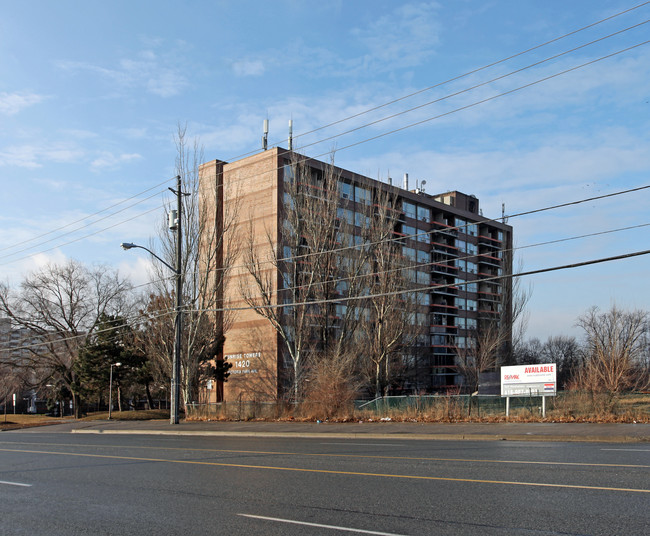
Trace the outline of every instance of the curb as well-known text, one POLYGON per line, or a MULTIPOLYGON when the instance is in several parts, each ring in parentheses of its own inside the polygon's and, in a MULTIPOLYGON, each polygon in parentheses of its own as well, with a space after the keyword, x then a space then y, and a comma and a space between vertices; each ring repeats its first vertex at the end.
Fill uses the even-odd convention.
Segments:
POLYGON ((323 433, 301 432, 241 432, 215 431, 129 430, 77 429, 73 429, 70 433, 77 434, 136 435, 172 436, 209 437, 249 437, 321 439, 325 438, 338 439, 382 439, 452 441, 528 441, 551 442, 588 442, 611 443, 642 443, 650 441, 649 437, 619 436, 581 436, 514 434, 415 434, 406 433, 379 434, 367 433, 345 433, 329 432, 323 433))

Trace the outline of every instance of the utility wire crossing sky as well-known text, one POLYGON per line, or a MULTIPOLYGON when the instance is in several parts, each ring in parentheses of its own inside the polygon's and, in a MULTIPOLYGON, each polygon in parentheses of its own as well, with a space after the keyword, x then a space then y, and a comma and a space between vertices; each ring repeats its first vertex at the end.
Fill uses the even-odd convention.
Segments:
MULTIPOLYGON (((291 118, 297 147, 306 156, 327 159, 333 151, 336 165, 383 181, 407 172, 413 179, 426 180, 428 194, 456 190, 479 197, 485 218, 526 213, 510 220, 515 232, 515 249, 526 273, 648 250, 648 189, 596 200, 601 196, 650 184, 650 47, 647 40, 650 3, 612 0, 456 2, 274 2, 113 2, 35 1, 4 4, 0 32, 0 175, 4 189, 0 231, 0 262, 3 278, 14 285, 37 267, 71 258, 116 266, 138 285, 147 282, 150 257, 122 252, 120 242, 150 243, 168 201, 176 150, 173 137, 180 122, 204 146, 204 160, 231 160, 261 150, 262 120, 269 118, 271 143, 285 147, 291 118), (588 202, 540 213, 536 209, 593 198, 588 202)), ((575 319, 590 307, 648 308, 650 291, 645 283, 650 262, 645 254, 620 260, 525 277, 533 285, 528 336, 575 334, 575 319)))

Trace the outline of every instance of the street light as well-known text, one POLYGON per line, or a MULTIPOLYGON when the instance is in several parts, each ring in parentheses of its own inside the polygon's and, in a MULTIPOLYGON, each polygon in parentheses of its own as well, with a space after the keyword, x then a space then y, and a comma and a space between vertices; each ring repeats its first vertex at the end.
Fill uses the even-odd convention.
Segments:
POLYGON ((113 371, 113 367, 118 367, 122 365, 122 363, 121 362, 117 362, 110 365, 110 371, 109 392, 109 409, 108 420, 111 420, 112 408, 112 391, 113 371))
POLYGON ((146 251, 171 270, 176 274, 176 269, 169 264, 164 260, 152 251, 146 247, 132 243, 125 242, 120 244, 120 247, 125 250, 136 248, 142 249, 146 251))
POLYGON ((177 189, 168 188, 177 196, 177 209, 169 212, 169 229, 175 232, 176 242, 175 246, 176 260, 176 268, 172 266, 149 249, 143 246, 126 242, 122 243, 121 247, 125 250, 136 248, 144 249, 164 265, 174 272, 176 280, 176 296, 175 341, 172 367, 170 424, 179 424, 180 372, 181 350, 182 320, 182 273, 181 226, 182 196, 188 196, 190 193, 183 193, 181 189, 181 179, 180 174, 177 178, 177 189))

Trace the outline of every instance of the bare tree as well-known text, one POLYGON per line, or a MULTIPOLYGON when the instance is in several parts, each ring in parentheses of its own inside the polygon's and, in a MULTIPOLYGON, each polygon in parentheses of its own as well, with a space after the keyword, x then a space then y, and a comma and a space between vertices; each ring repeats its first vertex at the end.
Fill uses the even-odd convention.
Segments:
POLYGON ((402 253, 402 244, 397 242, 395 233, 399 212, 395 206, 396 200, 389 192, 374 190, 373 195, 375 200, 374 209, 362 232, 370 245, 368 246, 370 273, 363 278, 365 290, 370 297, 366 300, 359 346, 371 366, 371 385, 376 397, 386 395, 393 381, 404 371, 402 357, 416 342, 422 330, 418 321, 420 313, 427 321, 426 309, 419 306, 420 297, 417 293, 417 273, 410 262, 402 253), (414 292, 404 292, 410 288, 414 292))
MULTIPOLYGON (((479 317, 476 327, 469 329, 463 343, 456 346, 458 371, 463 375, 465 384, 473 393, 479 389, 479 380, 482 373, 496 369, 500 365, 514 364, 515 358, 515 349, 522 344, 528 318, 527 305, 532 293, 532 287, 523 285, 520 278, 514 276, 510 273, 500 278, 501 286, 500 301, 494 311, 485 312, 479 317)), ((518 271, 522 271, 520 262, 518 271)))
POLYGON ((649 314, 642 310, 625 311, 613 306, 608 312, 601 312, 597 307, 593 307, 578 319, 577 325, 583 329, 585 336, 585 362, 580 372, 578 386, 594 392, 605 392, 615 397, 623 391, 646 388, 650 385, 648 371, 644 366, 644 359, 646 354, 649 314))
POLYGON ((6 286, 0 287, 0 312, 11 319, 13 324, 26 329, 33 337, 25 346, 29 354, 12 363, 15 367, 33 372, 33 383, 37 386, 52 381, 59 383, 71 393, 77 417, 80 412, 79 396, 80 387, 74 365, 79 356, 79 351, 93 335, 103 315, 116 315, 128 313, 127 297, 131 287, 129 282, 119 277, 118 273, 105 267, 88 268, 72 259, 63 265, 48 265, 25 278, 19 291, 14 293, 6 286))
MULTIPOLYGON (((226 334, 233 320, 224 297, 229 274, 238 253, 237 239, 234 229, 238 208, 233 202, 226 206, 220 201, 223 195, 222 173, 217 169, 200 171, 203 160, 203 151, 197 140, 188 140, 185 127, 179 126, 175 138, 177 151, 176 172, 181 178, 183 196, 181 213, 183 234, 181 269, 183 301, 183 325, 181 367, 181 392, 185 404, 198 400, 198 390, 202 382, 213 377, 220 368, 214 365, 215 361, 223 360, 222 351, 226 334)), ((174 309, 175 286, 166 267, 154 264, 152 283, 155 290, 146 309, 146 317, 149 330, 147 345, 149 353, 155 358, 166 375, 171 376, 173 349, 174 314, 163 314, 174 309)), ((171 265, 175 265, 175 239, 168 229, 167 215, 161 221, 158 234, 161 256, 171 265)))
POLYGON ((14 395, 20 396, 26 385, 25 379, 20 374, 20 369, 11 366, 7 364, 3 364, 0 356, 0 406, 2 406, 4 415, 4 421, 7 422, 7 417, 8 407, 12 400, 14 395))
POLYGON ((285 167, 283 187, 284 200, 278 237, 274 236, 271 229, 258 229, 250 222, 246 248, 243 256, 248 277, 240 277, 240 291, 245 302, 259 315, 268 321, 281 340, 281 354, 290 364, 292 372, 290 394, 294 401, 301 400, 308 356, 317 350, 319 334, 323 345, 328 345, 333 331, 331 306, 322 301, 334 292, 338 275, 338 261, 331 252, 337 241, 337 228, 336 177, 329 166, 322 170, 315 169, 301 161, 295 161, 285 167), (266 235, 266 242, 261 248, 256 242, 258 234, 266 235), (321 323, 316 320, 320 314, 321 323))

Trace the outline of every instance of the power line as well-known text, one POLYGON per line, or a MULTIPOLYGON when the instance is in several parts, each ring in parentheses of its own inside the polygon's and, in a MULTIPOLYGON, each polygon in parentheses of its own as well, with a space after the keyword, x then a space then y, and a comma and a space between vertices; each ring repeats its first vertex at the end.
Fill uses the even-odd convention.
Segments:
MULTIPOLYGON (((342 297, 330 299, 324 299, 285 304, 274 304, 254 306, 226 308, 220 309, 208 309, 205 311, 214 312, 223 312, 249 310, 257 308, 270 309, 274 309, 297 306, 305 306, 352 301, 366 300, 380 297, 415 293, 436 290, 456 286, 456 283, 405 289, 368 295, 342 297)), ((586 266, 641 256, 650 254, 650 250, 642 250, 644 251, 634 252, 616 256, 602 258, 576 263, 522 272, 515 274, 508 274, 497 276, 492 276, 480 279, 469 281, 473 283, 487 282, 551 272, 566 269, 576 268, 586 266)))
POLYGON ((400 116, 452 98, 509 77, 553 60, 604 40, 647 24, 650 20, 649 19, 624 29, 573 48, 528 65, 510 72, 461 90, 454 92, 433 100, 410 108, 384 117, 345 131, 311 143, 303 145, 298 149, 301 150, 363 129, 400 116))
MULTIPOLYGON (((82 222, 92 217, 103 213, 151 191, 166 184, 173 179, 168 179, 145 190, 130 197, 113 204, 96 212, 47 232, 2 248, 0 248, 0 252, 17 247, 57 232, 82 222)), ((152 198, 159 193, 153 195, 116 212, 110 215, 114 215, 140 203, 152 198)), ((80 228, 92 225, 97 222, 91 222, 91 223, 80 228)), ((101 218, 98 222, 106 218, 101 218)), ((11 257, 12 254, 6 255, 11 257)))
MULTIPOLYGON (((195 312, 230 312, 261 309, 280 309, 288 307, 310 306, 333 303, 338 304, 343 302, 367 300, 376 298, 433 291, 457 286, 457 282, 448 284, 438 284, 429 286, 397 290, 393 291, 371 294, 289 303, 283 303, 252 306, 203 309, 195 312)), ((575 263, 521 272, 514 274, 507 274, 482 278, 470 281, 472 283, 491 282, 570 269, 627 259, 650 254, 650 249, 614 256, 606 257, 575 263)), ((42 346, 47 343, 42 342, 20 347, 7 347, 11 350, 23 350, 42 346)), ((55 339, 49 343, 58 343, 85 337, 88 335, 80 335, 55 339)), ((129 324, 125 324, 95 331, 96 334, 116 330, 129 324)), ((168 311, 155 316, 154 319, 172 314, 175 311, 168 311)))
MULTIPOLYGON (((165 192, 165 190, 160 190, 150 196, 128 206, 88 223, 87 224, 63 233, 55 237, 38 243, 32 246, 27 247, 9 254, 0 256, 0 259, 11 257, 40 246, 54 241, 74 233, 85 228, 90 227, 98 223, 114 216, 150 199, 151 199, 165 192)), ((89 216, 87 217, 76 221, 83 221, 88 219, 93 216, 89 216)), ((40 236, 45 236, 53 233, 55 231, 51 231, 40 236)), ((144 215, 151 211, 147 211, 136 216, 144 215)), ((35 240, 35 238, 22 242, 25 243, 35 240)), ((70 226, 73 224, 69 224, 59 229, 62 229, 70 226)), ((9 247, 16 247, 21 244, 15 244, 9 247)), ((106 211, 106 209, 94 214, 98 214, 106 211)), ((114 206, 116 206, 125 202, 126 201, 122 201, 114 206)), ((123 223, 131 220, 126 220, 120 223, 123 223)), ((157 206, 155 210, 159 210, 157 206)))
MULTIPOLYGON (((649 40, 644 42, 640 43, 596 59, 565 70, 555 74, 537 80, 513 89, 481 100, 455 109, 429 118, 424 119, 384 133, 356 142, 340 148, 337 150, 342 150, 356 146, 397 132, 420 125, 424 123, 450 115, 457 112, 465 110, 510 94, 543 82, 582 68, 600 61, 604 60, 646 44, 650 42, 649 40)), ((636 25, 611 35, 604 37, 572 50, 576 50, 600 40, 605 39, 622 32, 649 22, 645 21, 636 25)), ((358 128, 332 137, 337 137, 364 127, 358 127, 358 128)), ((74 240, 57 246, 61 247, 77 241, 79 240, 74 240)), ((413 110, 407 110, 389 117, 394 117, 413 110)), ((47 252, 57 248, 55 247, 37 253, 47 252)), ((114 227, 117 225, 113 225, 100 231, 103 231, 114 227)), ((82 238, 92 236, 98 233, 93 233, 82 238)), ((375 122, 383 121, 389 118, 383 118, 375 122)), ((414 108, 415 109, 430 104, 429 102, 427 104, 414 108)), ((324 153, 316 156, 319 157, 329 153, 324 153)), ((475 87, 477 87, 491 82, 486 82, 475 87)), ((559 56, 572 51, 570 51, 557 55, 559 56)), ((543 60, 542 62, 537 62, 539 64, 549 60, 543 60)), ((27 257, 23 257, 15 260, 21 260, 27 257)), ((148 214, 149 210, 141 215, 148 214)), ((310 158, 306 158, 302 161, 306 161, 310 158)), ((8 263, 0 264, 0 266, 5 265, 8 263)), ((464 92, 469 90, 464 90, 458 93, 464 92)), ((165 181, 162 185, 169 181, 165 181)), ((326 139, 333 139, 331 137, 326 139)), ((494 80, 502 78, 500 77, 494 80)), ((325 139, 320 141, 326 141, 325 139)), ((320 143, 319 141, 314 143, 320 143)), ((124 221, 130 221, 129 219, 124 221)), ((37 254, 35 253, 31 255, 37 254)))
MULTIPOLYGON (((400 242, 406 239, 410 239, 417 241, 419 237, 430 236, 447 232, 464 229, 469 225, 474 225, 498 223, 501 218, 485 218, 459 226, 450 226, 443 229, 434 229, 385 239, 375 242, 370 242, 337 248, 324 251, 301 254, 293 257, 282 257, 264 261, 260 261, 260 264, 269 264, 283 262, 291 262, 320 255, 336 253, 379 245, 388 242, 400 242)), ((632 188, 615 192, 535 209, 507 215, 504 217, 508 219, 553 210, 609 198, 650 189, 650 184, 638 187, 632 188)), ((248 267, 248 264, 242 264, 229 267, 215 268, 206 273, 210 273, 227 270, 234 270, 248 267)), ((205 272, 198 272, 199 276, 205 272)))
MULTIPOLYGON (((646 5, 650 4, 650 0, 640 4, 567 33, 502 59, 483 66, 414 92, 338 120, 306 132, 294 136, 294 139, 308 135, 364 115, 420 94, 469 76, 498 65, 566 38, 638 9, 646 5)), ((238 159, 253 153, 247 153, 234 158, 238 159)))
MULTIPOLYGON (((507 91, 499 93, 467 105, 415 122, 406 125, 377 135, 372 137, 337 148, 337 150, 343 150, 358 146, 368 142, 388 136, 419 125, 457 113, 517 92, 569 73, 613 57, 650 43, 650 39, 620 50, 551 75, 542 78, 507 91)), ((317 156, 323 156, 329 153, 323 153, 317 156)))
MULTIPOLYGON (((423 263, 417 262, 396 267, 388 270, 384 270, 353 276, 344 277, 323 281, 318 281, 313 285, 320 285, 333 284, 358 278, 374 277, 390 273, 406 270, 415 270, 421 268, 426 268, 435 265, 446 265, 455 261, 466 261, 474 258, 478 258, 486 254, 474 254, 455 257, 444 260, 423 263)), ((501 253, 513 253, 519 250, 561 243, 635 229, 649 227, 650 223, 641 224, 580 235, 508 248, 499 250, 501 253)), ((296 290, 307 287, 304 284, 292 287, 284 287, 276 290, 277 293, 289 290, 296 290)), ((468 283, 475 283, 479 280, 467 280, 463 282, 456 282, 455 286, 464 286, 468 283)))
POLYGON ((45 253, 85 239, 96 235, 108 230, 119 226, 123 224, 136 219, 152 212, 160 210, 160 206, 155 208, 148 210, 130 218, 126 219, 104 228, 69 241, 38 252, 33 253, 22 257, 5 262, 0 264, 0 266, 5 266, 12 263, 32 257, 35 255, 45 253))

